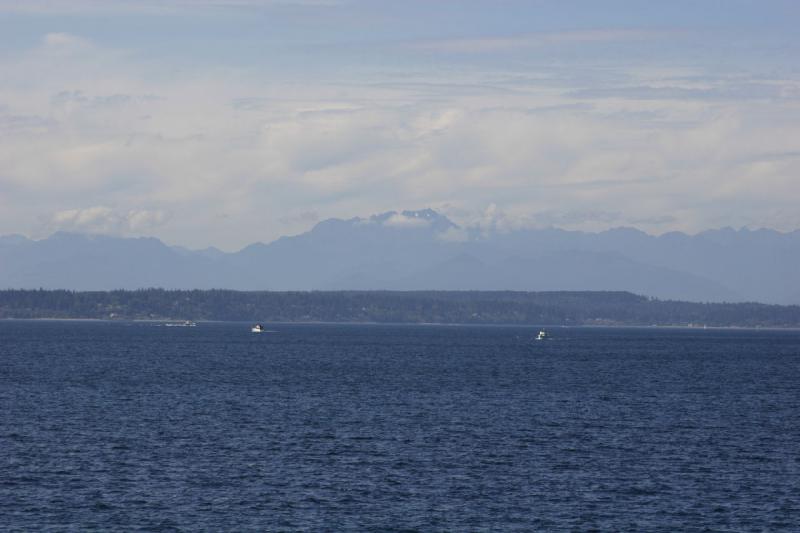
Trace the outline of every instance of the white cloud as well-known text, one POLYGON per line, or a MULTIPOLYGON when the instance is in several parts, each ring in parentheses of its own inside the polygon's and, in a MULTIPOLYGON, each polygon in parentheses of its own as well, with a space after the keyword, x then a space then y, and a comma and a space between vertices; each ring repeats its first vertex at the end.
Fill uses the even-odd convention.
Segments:
POLYGON ((457 39, 449 39, 414 42, 407 46, 416 49, 454 53, 492 53, 554 45, 560 45, 574 43, 592 43, 638 41, 665 37, 676 33, 665 31, 649 31, 633 29, 593 29, 589 30, 579 30, 535 33, 513 36, 457 39))
MULTIPOLYGON (((783 230, 800 226, 798 210, 800 158, 772 156, 800 152, 800 109, 794 99, 695 98, 679 93, 650 98, 575 96, 587 82, 511 72, 418 72, 393 84, 385 72, 361 78, 344 75, 302 84, 243 68, 198 67, 175 70, 166 63, 141 61, 124 51, 106 49, 74 35, 50 34, 33 50, 0 59, 0 233, 35 233, 43 216, 52 228, 119 233, 153 233, 171 242, 200 247, 212 244, 228 249, 310 227, 317 217, 367 215, 404 207, 447 205, 469 212, 479 212, 485 227, 506 228, 549 223, 590 230, 646 220, 652 230, 682 229, 693 231, 715 225, 769 224, 783 230), (497 204, 494 212, 482 212, 491 203, 497 204)), ((734 79, 678 80, 686 71, 642 70, 617 72, 612 78, 628 78, 631 86, 722 87, 751 82, 734 79)), ((776 94, 794 94, 798 80, 765 80, 781 89, 776 94)))
POLYGON ((177 15, 195 13, 199 10, 210 11, 219 11, 241 9, 252 9, 293 6, 300 8, 330 8, 345 4, 349 0, 21 0, 0 0, 0 13, 15 13, 29 15, 119 15, 134 14, 157 15, 177 15))
POLYGON ((168 220, 169 215, 163 211, 155 210, 138 210, 120 211, 104 206, 93 206, 93 207, 65 210, 54 213, 47 222, 48 229, 52 231, 64 231, 97 234, 122 235, 141 235, 156 229, 168 220))
POLYGON ((122 14, 133 13, 162 14, 177 13, 204 8, 209 9, 258 8, 276 6, 323 7, 339 6, 348 0, 21 0, 0 0, 0 12, 48 15, 105 14, 122 14))
POLYGON ((429 227, 430 221, 426 219, 412 216, 408 216, 400 213, 395 213, 382 223, 386 226, 403 229, 409 229, 429 227))
POLYGON ((42 41, 45 47, 80 48, 91 46, 89 41, 78 36, 67 33, 49 33, 44 36, 42 41))

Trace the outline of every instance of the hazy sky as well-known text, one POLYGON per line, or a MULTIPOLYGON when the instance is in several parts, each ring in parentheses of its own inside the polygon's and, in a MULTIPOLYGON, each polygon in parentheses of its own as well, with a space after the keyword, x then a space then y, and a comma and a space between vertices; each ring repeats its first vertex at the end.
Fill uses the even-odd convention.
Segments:
POLYGON ((309 229, 317 219, 367 215, 392 209, 437 208, 461 223, 483 223, 499 216, 509 225, 555 226, 593 230, 629 224, 654 233, 677 229, 691 232, 724 225, 800 229, 800 1, 720 1, 354 0, 0 0, 0 234, 20 233, 39 238, 59 229, 130 235, 156 235, 169 243, 230 249, 309 229))

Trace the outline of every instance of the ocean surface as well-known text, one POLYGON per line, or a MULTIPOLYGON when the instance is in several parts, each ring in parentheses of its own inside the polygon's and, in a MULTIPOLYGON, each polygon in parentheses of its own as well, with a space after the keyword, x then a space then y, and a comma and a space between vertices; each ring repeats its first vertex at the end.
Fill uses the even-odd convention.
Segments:
POLYGON ((0 321, 0 531, 530 531, 553 530, 651 531, 800 531, 800 331, 551 328, 552 341, 533 341, 538 328, 508 327, 335 325, 269 325, 270 333, 252 334, 247 323, 200 324, 196 327, 167 327, 151 323, 39 321, 0 321))

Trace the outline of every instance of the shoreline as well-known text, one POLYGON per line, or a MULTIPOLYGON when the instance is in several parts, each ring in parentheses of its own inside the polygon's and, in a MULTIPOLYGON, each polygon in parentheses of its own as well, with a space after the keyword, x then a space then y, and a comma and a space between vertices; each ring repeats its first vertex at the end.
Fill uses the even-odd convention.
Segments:
MULTIPOLYGON (((794 326, 692 326, 672 324, 653 324, 649 325, 633 324, 533 324, 503 323, 450 323, 428 322, 380 322, 346 321, 335 322, 329 321, 261 321, 269 324, 286 326, 297 325, 343 326, 435 327, 487 327, 510 328, 547 328, 626 329, 669 329, 695 331, 730 331, 734 330, 751 331, 800 331, 800 325, 794 326)), ((5 322, 72 322, 120 324, 125 323, 160 324, 184 322, 188 319, 123 319, 44 317, 28 318, 0 317, 0 323, 5 322)), ((190 320, 198 325, 205 324, 250 324, 255 321, 241 320, 200 320, 190 320)))

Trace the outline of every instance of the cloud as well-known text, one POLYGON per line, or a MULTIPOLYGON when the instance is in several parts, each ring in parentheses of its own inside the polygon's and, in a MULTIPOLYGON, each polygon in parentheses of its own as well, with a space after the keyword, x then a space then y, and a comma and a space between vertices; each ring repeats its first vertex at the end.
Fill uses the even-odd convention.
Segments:
POLYGON ((167 213, 157 210, 140 210, 118 211, 108 207, 100 206, 94 206, 86 208, 65 210, 54 213, 47 222, 48 229, 55 231, 64 231, 97 234, 122 235, 145 234, 156 229, 167 221, 169 217, 167 213))
MULTIPOLYGON (((0 233, 34 233, 44 218, 48 228, 124 233, 151 232, 169 241, 199 248, 212 244, 228 249, 298 231, 330 216, 347 218, 413 206, 450 206, 480 220, 481 227, 505 230, 548 223, 592 230, 637 221, 655 231, 678 229, 693 231, 715 225, 757 224, 761 219, 782 230, 799 226, 797 176, 800 171, 800 111, 793 96, 800 82, 790 77, 716 76, 692 69, 621 66, 585 71, 554 67, 427 69, 413 67, 310 75, 302 81, 273 69, 176 63, 166 58, 144 59, 127 50, 107 47, 69 33, 43 35, 36 47, 0 58, 0 233), (601 99, 596 91, 620 88, 658 88, 664 98, 644 98, 634 92, 601 99), (729 95, 717 98, 671 91, 675 88, 729 95), (780 97, 748 98, 757 85, 780 97)), ((559 37, 568 41, 641 37, 588 34, 559 37)), ((419 225, 398 217, 396 227, 419 225)), ((443 238, 464 238, 455 232, 443 238)))
POLYGON ((648 226, 653 225, 657 226, 661 225, 670 224, 676 222, 676 217, 669 215, 665 215, 661 216, 639 218, 636 218, 628 220, 628 223, 639 225, 643 225, 648 226))
POLYGON ((401 229, 412 229, 429 227, 431 222, 427 219, 413 216, 409 216, 399 213, 395 213, 383 222, 383 225, 390 227, 401 229))
POLYGON ((15 115, 5 114, 0 110, 0 136, 5 135, 17 134, 17 135, 35 132, 39 134, 45 133, 48 129, 54 125, 54 121, 45 117, 33 115, 15 115))
POLYGON ((669 99, 686 100, 722 100, 739 101, 756 99, 777 99, 796 100, 800 99, 800 88, 789 85, 785 86, 769 83, 739 83, 739 84, 700 88, 693 88, 670 86, 641 86, 598 88, 584 89, 570 93, 569 96, 580 99, 608 98, 646 100, 665 100, 669 99))
POLYGON ((89 41, 78 36, 67 33, 60 33, 49 33, 45 35, 42 41, 45 46, 50 47, 60 47, 62 48, 69 47, 73 48, 78 47, 86 47, 90 45, 89 41))
POLYGON ((35 15, 117 14, 141 13, 146 14, 164 14, 185 12, 189 10, 209 9, 264 8, 278 6, 316 7, 332 7, 344 4, 348 0, 134 0, 27 0, 23 1, 13 0, 0 0, 0 12, 20 13, 35 15))
POLYGON ((550 210, 533 214, 530 219, 537 225, 564 227, 578 227, 587 224, 599 223, 603 225, 611 225, 619 223, 622 219, 622 214, 619 212, 612 212, 600 210, 578 211, 554 211, 550 210))
POLYGON ((449 53, 494 53, 548 46, 582 43, 590 43, 638 41, 663 37, 676 33, 674 32, 630 29, 590 29, 582 30, 533 33, 522 35, 493 37, 421 41, 408 44, 408 48, 449 53))
POLYGON ((279 217, 278 220, 281 224, 288 226, 300 226, 304 229, 308 229, 308 226, 316 224, 320 219, 319 214, 314 211, 305 211, 303 212, 295 213, 279 217))

